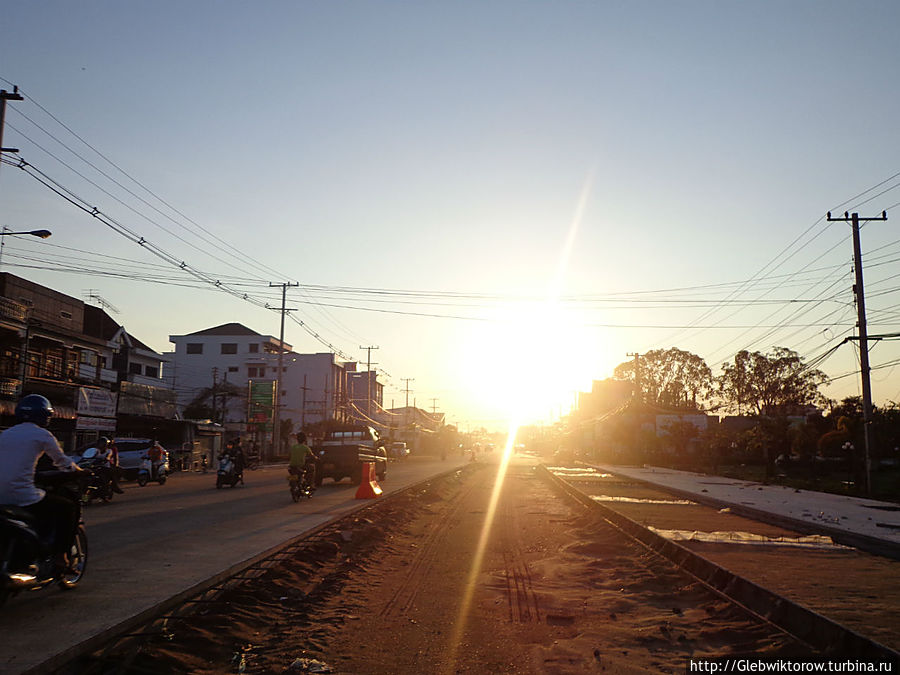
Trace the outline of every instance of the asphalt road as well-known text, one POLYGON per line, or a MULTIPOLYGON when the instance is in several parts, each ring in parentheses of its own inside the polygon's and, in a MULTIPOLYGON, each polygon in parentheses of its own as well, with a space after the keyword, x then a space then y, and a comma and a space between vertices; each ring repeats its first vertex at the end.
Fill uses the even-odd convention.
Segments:
MULTIPOLYGON (((18 673, 27 671, 97 635, 113 629, 161 603, 253 557, 358 507, 361 502, 355 499, 356 486, 327 480, 312 499, 294 503, 289 496, 285 466, 273 466, 245 472, 245 486, 215 489, 215 472, 174 474, 163 487, 154 482, 143 488, 123 481, 124 492, 108 504, 91 504, 84 510, 89 542, 89 562, 85 577, 76 589, 66 592, 53 587, 13 597, 0 610, 0 673, 18 673)), ((413 457, 390 465, 383 487, 385 495, 461 465, 461 458, 443 460, 413 457)))

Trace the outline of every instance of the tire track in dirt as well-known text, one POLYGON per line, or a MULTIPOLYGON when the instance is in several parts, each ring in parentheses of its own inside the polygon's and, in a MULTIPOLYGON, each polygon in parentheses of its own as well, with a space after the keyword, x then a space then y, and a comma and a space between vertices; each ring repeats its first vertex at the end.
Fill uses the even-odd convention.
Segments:
POLYGON ((471 496, 477 486, 469 482, 463 490, 455 495, 449 507, 440 511, 434 522, 429 523, 428 532, 423 541, 417 545, 416 551, 395 591, 377 614, 386 617, 402 615, 407 613, 419 594, 440 552, 439 544, 446 535, 452 524, 457 520, 462 507, 471 503, 471 496))
POLYGON ((511 499, 501 500, 502 510, 497 523, 499 527, 499 539, 504 567, 507 600, 510 622, 519 623, 541 622, 541 613, 539 599, 535 589, 530 569, 523 553, 523 545, 521 535, 522 529, 517 510, 511 499))

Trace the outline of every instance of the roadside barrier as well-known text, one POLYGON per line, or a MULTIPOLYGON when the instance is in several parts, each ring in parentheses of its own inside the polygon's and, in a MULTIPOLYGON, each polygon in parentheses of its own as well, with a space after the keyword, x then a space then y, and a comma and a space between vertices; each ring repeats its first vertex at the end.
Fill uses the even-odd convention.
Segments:
POLYGON ((356 499, 363 499, 376 498, 381 496, 383 492, 382 488, 378 484, 376 479, 375 462, 363 462, 362 475, 359 487, 355 496, 356 499))

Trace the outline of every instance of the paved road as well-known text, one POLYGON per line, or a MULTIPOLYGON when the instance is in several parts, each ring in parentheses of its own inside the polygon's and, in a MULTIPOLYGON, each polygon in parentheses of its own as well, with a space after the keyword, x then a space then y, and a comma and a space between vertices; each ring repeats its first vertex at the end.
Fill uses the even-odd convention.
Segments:
MULTIPOLYGON (((87 574, 77 589, 67 593, 53 588, 14 597, 0 611, 0 674, 24 672, 90 638, 112 628, 227 569, 358 507, 361 502, 354 499, 356 488, 345 481, 335 485, 328 479, 312 500, 295 503, 289 498, 285 467, 267 467, 247 473, 244 487, 215 489, 215 472, 175 474, 164 487, 153 482, 142 489, 133 483, 123 483, 125 493, 109 504, 92 504, 85 509, 90 552, 87 574)), ((414 458, 391 464, 382 487, 387 494, 458 466, 461 460, 433 460, 425 458, 414 458)))

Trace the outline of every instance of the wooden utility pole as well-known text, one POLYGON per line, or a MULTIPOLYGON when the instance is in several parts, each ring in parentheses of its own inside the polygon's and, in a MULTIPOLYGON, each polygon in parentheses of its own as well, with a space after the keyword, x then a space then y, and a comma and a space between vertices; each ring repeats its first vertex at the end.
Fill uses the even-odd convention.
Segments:
POLYGON ((18 153, 18 149, 14 148, 4 148, 2 143, 3 139, 3 132, 5 124, 5 116, 7 100, 17 101, 21 101, 25 99, 18 93, 18 87, 14 85, 12 94, 5 90, 0 90, 0 160, 2 160, 2 152, 18 153))
POLYGON ((409 387, 409 382, 415 381, 414 378, 399 378, 406 383, 405 394, 406 392, 406 400, 404 412, 404 426, 408 425, 409 411, 409 394, 411 390, 409 387))
POLYGON ((358 348, 367 350, 367 398, 366 415, 371 422, 372 383, 372 375, 371 368, 372 364, 371 359, 371 353, 373 349, 376 350, 380 348, 377 346, 361 346, 358 348))
POLYGON ((305 419, 307 403, 307 392, 309 388, 307 386, 307 374, 304 374, 303 379, 303 386, 301 387, 302 393, 301 416, 301 431, 305 431, 305 419))
POLYGON ((865 457, 865 494, 871 494, 871 458, 874 453, 872 427, 872 403, 867 326, 864 295, 863 272, 859 229, 859 223, 871 221, 887 221, 887 215, 884 210, 881 215, 876 217, 860 218, 857 212, 849 215, 846 211, 842 218, 832 218, 831 213, 827 213, 827 221, 851 222, 854 254, 855 283, 853 288, 856 300, 858 317, 858 332, 863 405, 865 457))
POLYGON ((300 284, 285 282, 280 284, 274 283, 269 284, 270 287, 276 287, 280 286, 282 289, 282 302, 280 310, 281 315, 279 344, 278 367, 278 371, 276 381, 276 389, 274 399, 272 445, 273 443, 273 453, 277 454, 280 453, 280 433, 282 385, 284 348, 284 326, 286 313, 295 310, 286 308, 286 292, 288 287, 295 287, 300 284))

